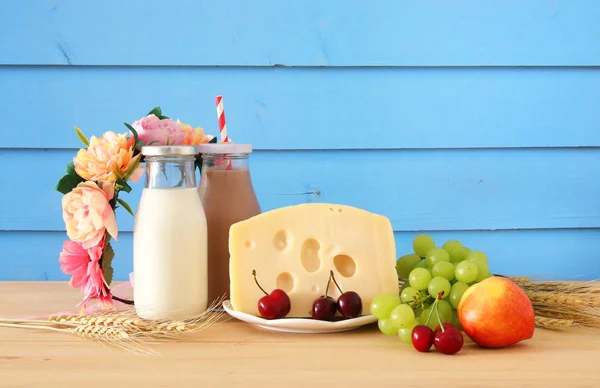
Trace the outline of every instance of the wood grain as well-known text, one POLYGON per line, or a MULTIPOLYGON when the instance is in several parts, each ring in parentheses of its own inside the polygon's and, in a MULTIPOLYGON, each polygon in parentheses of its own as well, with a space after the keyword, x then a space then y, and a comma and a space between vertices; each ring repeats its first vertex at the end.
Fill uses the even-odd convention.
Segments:
POLYGON ((218 134, 214 95, 224 95, 228 127, 236 143, 253 143, 254 149, 425 149, 444 148, 600 147, 600 117, 597 113, 597 102, 600 98, 600 71, 595 68, 422 68, 289 68, 106 67, 0 66, 0 112, 4 111, 3 124, 4 128, 19 128, 27 117, 28 136, 22 136, 20 131, 5 131, 0 139, 0 148, 79 148, 81 144, 73 132, 73 125, 78 126, 89 136, 109 130, 127 132, 123 122, 131 123, 159 104, 166 115, 205 129, 210 134, 218 134))
MULTIPOLYGON (((600 372, 597 367, 597 360, 600 355, 600 337, 598 331, 574 330, 566 332, 536 331, 533 339, 509 348, 490 350, 480 349, 469 341, 457 356, 445 356, 435 353, 421 354, 402 344, 397 338, 384 336, 372 325, 350 332, 322 335, 301 335, 266 332, 231 318, 181 342, 157 345, 155 349, 161 352, 162 356, 138 356, 120 350, 106 349, 98 344, 65 334, 0 328, 0 387, 42 386, 47 387, 104 387, 117 384, 151 387, 249 387, 362 386, 382 384, 413 387, 452 386, 470 387, 541 386, 596 387, 600 385, 600 372)), ((73 308, 81 296, 62 282, 1 282, 0 287, 0 316, 21 317, 73 308)))
POLYGON ((600 10, 596 0, 563 1, 547 0, 504 0, 501 7, 494 1, 459 0, 431 0, 426 2, 345 0, 286 2, 272 0, 212 2, 181 0, 168 3, 144 0, 104 0, 101 6, 80 1, 39 0, 25 2, 12 0, 9 12, 0 12, 0 23, 3 33, 0 37, 0 64, 107 65, 144 65, 325 66, 534 66, 597 65, 600 57, 598 38, 600 10), (169 28, 154 28, 161 23, 173 24, 169 28))

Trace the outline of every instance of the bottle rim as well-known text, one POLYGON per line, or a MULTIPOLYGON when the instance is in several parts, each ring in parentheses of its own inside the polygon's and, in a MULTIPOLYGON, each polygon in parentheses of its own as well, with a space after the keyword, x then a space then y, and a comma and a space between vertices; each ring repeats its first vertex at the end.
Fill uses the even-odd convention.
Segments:
POLYGON ((216 143, 202 144, 198 146, 198 152, 202 154, 248 154, 252 153, 252 144, 243 144, 231 143, 216 143))
POLYGON ((143 146, 141 150, 142 155, 147 156, 192 156, 197 155, 198 151, 196 146, 186 145, 172 145, 168 146, 143 146))

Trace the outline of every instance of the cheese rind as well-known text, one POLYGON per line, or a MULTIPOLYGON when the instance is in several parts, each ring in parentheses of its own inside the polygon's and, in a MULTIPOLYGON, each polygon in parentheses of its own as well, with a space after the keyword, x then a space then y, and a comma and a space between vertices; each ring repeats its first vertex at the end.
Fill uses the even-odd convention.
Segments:
MULTIPOLYGON (((395 241, 391 223, 386 217, 353 207, 323 203, 311 203, 275 209, 237 223, 231 226, 229 238, 230 264, 230 295, 233 308, 238 311, 259 316, 257 302, 264 294, 255 283, 251 272, 256 269, 258 282, 268 293, 278 287, 287 292, 291 301, 291 310, 287 317, 310 317, 313 300, 324 294, 331 269, 342 291, 355 291, 360 295, 363 305, 363 314, 369 314, 371 301, 378 294, 399 294, 399 285, 395 266, 396 262, 395 241)), ((341 294, 332 281, 327 294, 335 299, 341 294)))

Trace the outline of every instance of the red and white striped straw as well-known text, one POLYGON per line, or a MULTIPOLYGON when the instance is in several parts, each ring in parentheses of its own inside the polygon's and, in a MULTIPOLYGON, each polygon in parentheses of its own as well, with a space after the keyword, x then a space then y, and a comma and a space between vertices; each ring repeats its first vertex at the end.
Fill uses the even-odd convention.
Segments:
POLYGON ((229 138, 227 132, 226 119, 223 105, 222 96, 218 95, 216 98, 216 106, 219 126, 220 132, 221 142, 229 142, 229 138))

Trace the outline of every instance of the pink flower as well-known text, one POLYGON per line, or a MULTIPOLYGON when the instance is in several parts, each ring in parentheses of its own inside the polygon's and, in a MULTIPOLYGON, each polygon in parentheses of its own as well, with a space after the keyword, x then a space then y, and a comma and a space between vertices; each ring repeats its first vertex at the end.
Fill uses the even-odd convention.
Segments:
POLYGON ((68 240, 63 243, 63 249, 59 258, 61 269, 65 274, 72 275, 69 283, 72 287, 82 289, 84 295, 84 299, 80 304, 85 310, 85 305, 93 299, 97 299, 104 305, 109 306, 113 305, 112 298, 100 266, 100 260, 104 251, 105 240, 103 239, 99 244, 88 249, 83 248, 82 244, 74 241, 68 240))
POLYGON ((138 134, 138 139, 146 144, 154 143, 151 145, 175 145, 180 144, 184 137, 184 133, 182 132, 178 123, 170 119, 164 119, 162 120, 153 114, 151 114, 131 124, 138 134))
POLYGON ((63 219, 66 225, 67 234, 71 240, 82 243, 83 249, 88 249, 98 245, 107 231, 116 241, 118 237, 118 233, 115 215, 113 210, 109 202, 110 194, 105 192, 94 182, 87 181, 81 183, 69 193, 63 196, 62 203, 63 215, 63 219))

